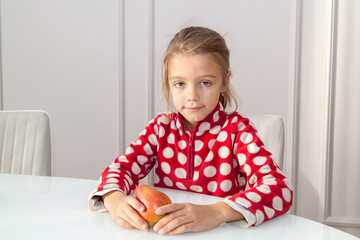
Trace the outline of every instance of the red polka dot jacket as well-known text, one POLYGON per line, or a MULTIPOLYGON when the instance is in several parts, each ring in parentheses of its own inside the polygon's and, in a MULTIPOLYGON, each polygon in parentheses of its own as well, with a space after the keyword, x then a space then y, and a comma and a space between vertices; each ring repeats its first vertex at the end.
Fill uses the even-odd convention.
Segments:
POLYGON ((282 214, 288 211, 292 203, 292 188, 290 183, 273 160, 271 153, 266 150, 263 143, 259 138, 256 131, 247 118, 243 118, 237 113, 227 114, 219 103, 214 111, 197 125, 192 131, 184 131, 183 117, 178 113, 160 114, 154 119, 149 124, 140 135, 137 141, 133 142, 127 149, 125 155, 120 156, 102 173, 98 187, 92 195, 107 189, 119 189, 128 194, 135 190, 140 179, 144 177, 155 167, 155 175, 154 186, 194 192, 222 197, 250 211, 256 218, 251 224, 257 225, 282 214))

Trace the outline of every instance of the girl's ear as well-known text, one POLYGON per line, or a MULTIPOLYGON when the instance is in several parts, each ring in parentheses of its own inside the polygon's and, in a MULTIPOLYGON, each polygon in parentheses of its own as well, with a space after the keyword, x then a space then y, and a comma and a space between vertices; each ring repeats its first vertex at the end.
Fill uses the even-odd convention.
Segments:
POLYGON ((230 79, 232 75, 232 72, 230 71, 229 70, 226 81, 223 85, 222 83, 221 93, 223 94, 227 92, 229 84, 230 84, 230 79))
POLYGON ((227 77, 229 81, 231 77, 232 76, 232 72, 230 71, 229 70, 227 77))

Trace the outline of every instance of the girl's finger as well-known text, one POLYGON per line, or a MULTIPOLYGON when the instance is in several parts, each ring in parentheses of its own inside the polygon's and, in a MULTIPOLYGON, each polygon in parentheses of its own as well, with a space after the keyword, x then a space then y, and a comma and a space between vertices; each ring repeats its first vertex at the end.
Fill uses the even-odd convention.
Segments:
POLYGON ((136 227, 135 227, 123 219, 121 218, 117 218, 116 221, 117 224, 125 228, 130 229, 136 229, 136 227))
POLYGON ((161 229, 167 224, 172 221, 177 217, 176 214, 171 214, 167 215, 161 219, 156 223, 154 227, 154 231, 157 232, 161 229))
POLYGON ((179 228, 179 232, 189 231, 188 227, 191 226, 192 221, 186 216, 183 216, 175 218, 160 229, 159 229, 158 233, 162 235, 172 232, 176 233, 175 229, 179 228))
POLYGON ((116 222, 123 223, 121 222, 125 222, 130 225, 134 227, 132 228, 136 228, 139 229, 138 223, 137 225, 127 214, 126 211, 122 211, 124 212, 121 214, 122 215, 116 218, 116 222))
MULTIPOLYGON (((174 204, 169 204, 161 207, 156 210, 155 212, 158 216, 159 215, 167 213, 169 214, 164 217, 165 218, 160 219, 160 220, 154 227, 154 231, 158 232, 167 225, 171 222, 178 218, 186 215, 186 211, 182 211, 186 209, 186 204, 182 203, 172 203, 174 204)), ((166 232, 168 231, 166 230, 162 230, 166 232)))
POLYGON ((187 232, 192 231, 191 223, 187 224, 184 224, 176 228, 171 231, 168 232, 169 235, 174 235, 183 233, 187 232))
POLYGON ((128 201, 127 201, 130 206, 131 206, 136 210, 140 212, 146 211, 145 210, 145 208, 143 204, 135 198, 131 196, 129 198, 128 196, 128 201))
POLYGON ((170 213, 181 210, 185 208, 185 204, 181 203, 171 203, 173 204, 168 204, 160 207, 155 210, 155 214, 160 215, 167 214, 165 213, 170 213))
POLYGON ((149 231, 149 228, 147 223, 139 214, 132 206, 129 206, 129 208, 127 208, 125 213, 130 220, 136 225, 133 226, 136 226, 139 230, 148 231, 149 231))

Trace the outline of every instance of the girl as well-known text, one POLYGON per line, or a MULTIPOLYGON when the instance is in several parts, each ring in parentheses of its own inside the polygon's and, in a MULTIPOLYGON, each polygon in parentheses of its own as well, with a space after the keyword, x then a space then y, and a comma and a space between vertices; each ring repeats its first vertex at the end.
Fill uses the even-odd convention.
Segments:
POLYGON ((163 61, 163 92, 169 107, 171 94, 173 104, 177 111, 159 115, 149 123, 138 139, 127 148, 125 155, 121 155, 102 173, 98 187, 90 196, 89 204, 92 211, 108 210, 117 224, 130 229, 136 228, 149 232, 148 226, 136 211, 144 211, 144 206, 129 194, 137 187, 140 178, 144 178, 155 166, 155 186, 182 190, 223 197, 223 201, 209 205, 196 205, 188 203, 168 204, 157 209, 156 214, 169 214, 154 225, 154 231, 164 234, 176 234, 192 231, 206 231, 229 221, 244 220, 249 225, 257 225, 287 212, 292 204, 292 192, 291 185, 277 165, 273 161, 271 153, 266 150, 256 131, 247 119, 235 112, 228 114, 224 110, 233 100, 237 106, 230 84, 229 51, 223 38, 215 31, 201 27, 188 27, 176 34, 170 43, 163 61))

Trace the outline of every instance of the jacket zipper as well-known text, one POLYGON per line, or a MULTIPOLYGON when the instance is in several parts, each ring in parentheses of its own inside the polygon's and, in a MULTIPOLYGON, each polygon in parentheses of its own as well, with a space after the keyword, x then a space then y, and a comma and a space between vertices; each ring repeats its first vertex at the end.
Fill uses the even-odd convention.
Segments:
POLYGON ((188 158, 188 179, 191 180, 193 179, 194 169, 194 136, 196 128, 194 131, 190 137, 189 139, 188 152, 187 156, 188 158))

